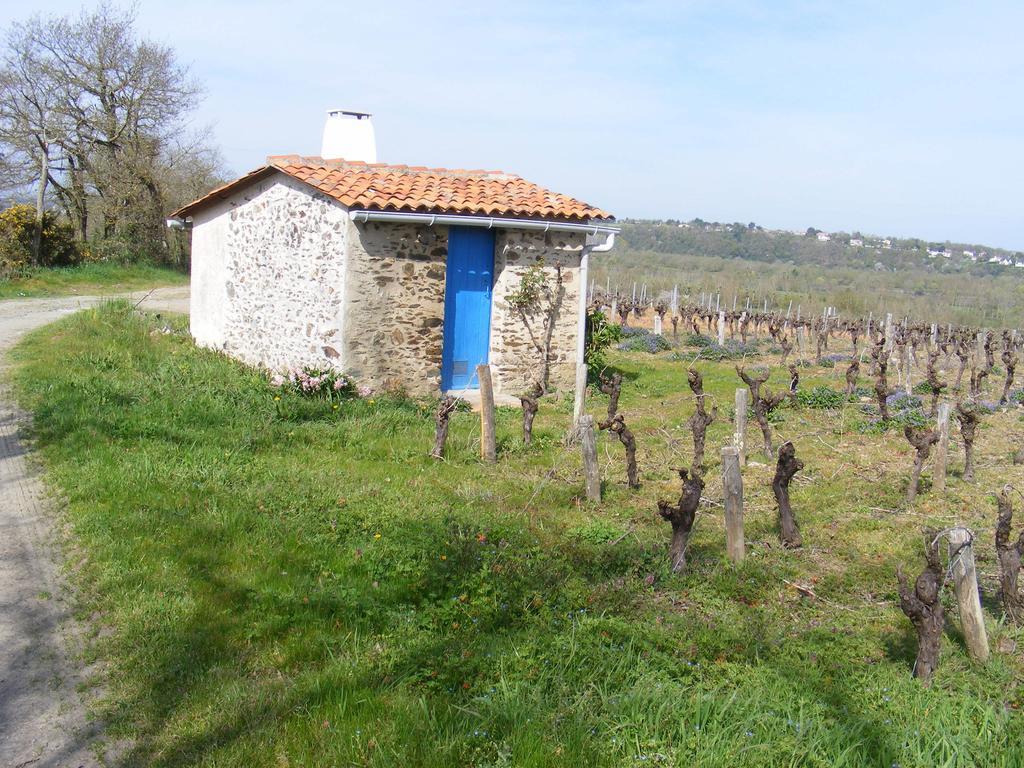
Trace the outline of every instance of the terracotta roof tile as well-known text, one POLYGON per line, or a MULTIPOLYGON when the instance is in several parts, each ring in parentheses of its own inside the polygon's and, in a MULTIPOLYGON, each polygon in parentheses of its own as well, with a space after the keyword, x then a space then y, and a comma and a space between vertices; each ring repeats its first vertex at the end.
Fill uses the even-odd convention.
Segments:
POLYGON ((546 189, 515 175, 494 171, 416 167, 284 155, 268 157, 268 164, 237 180, 217 189, 177 211, 174 216, 186 216, 208 203, 225 198, 241 187, 276 170, 306 183, 351 209, 454 214, 581 221, 613 219, 610 214, 573 198, 546 189))

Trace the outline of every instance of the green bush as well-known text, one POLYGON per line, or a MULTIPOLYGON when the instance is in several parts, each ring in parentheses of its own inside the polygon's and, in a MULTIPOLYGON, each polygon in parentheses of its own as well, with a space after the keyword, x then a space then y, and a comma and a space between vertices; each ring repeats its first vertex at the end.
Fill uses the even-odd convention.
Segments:
POLYGON ((585 360, 588 367, 588 373, 592 378, 605 367, 606 353, 607 349, 621 340, 621 329, 619 325, 609 323, 604 314, 598 310, 588 312, 586 319, 585 352, 585 360))
POLYGON ((82 261, 82 252, 75 241, 73 229, 49 212, 44 213, 40 251, 37 259, 33 253, 33 242, 36 226, 36 211, 31 205, 19 204, 0 211, 0 277, 9 278, 33 267, 71 266, 82 261))
POLYGON ((111 263, 123 266, 138 263, 140 259, 140 254, 137 248, 124 239, 117 237, 103 239, 94 239, 89 242, 87 255, 88 261, 111 263))
POLYGON ((845 394, 822 384, 807 390, 799 390, 796 394, 796 401, 803 406, 819 409, 836 409, 841 408, 846 399, 845 394))

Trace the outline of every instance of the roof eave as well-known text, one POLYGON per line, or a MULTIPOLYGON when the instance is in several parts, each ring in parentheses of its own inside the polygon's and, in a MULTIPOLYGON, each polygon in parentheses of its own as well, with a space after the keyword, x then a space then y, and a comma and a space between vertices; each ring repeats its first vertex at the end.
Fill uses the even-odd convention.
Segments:
POLYGON ((182 207, 170 214, 170 218, 184 220, 190 217, 197 211, 210 205, 226 200, 236 193, 280 170, 273 165, 264 165, 239 178, 215 188, 208 193, 182 207))

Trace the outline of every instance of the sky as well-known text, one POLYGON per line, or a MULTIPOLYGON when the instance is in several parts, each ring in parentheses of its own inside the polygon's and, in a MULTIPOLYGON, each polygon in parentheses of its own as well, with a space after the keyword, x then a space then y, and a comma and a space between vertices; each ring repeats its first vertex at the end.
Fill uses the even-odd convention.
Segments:
MULTIPOLYGON (((197 125, 210 125, 231 170, 240 174, 260 165, 267 154, 318 154, 326 109, 342 108, 373 112, 380 162, 506 170, 625 217, 754 222, 770 228, 841 230, 1024 249, 1024 58, 1020 44, 1023 2, 702 2, 526 2, 502 4, 427 2, 142 1, 136 5, 140 34, 171 46, 205 88, 205 98, 192 117, 197 125)), ((44 14, 78 13, 83 3, 35 0, 33 7, 44 14)), ((2 3, 0 25, 26 17, 25 3, 2 3)))

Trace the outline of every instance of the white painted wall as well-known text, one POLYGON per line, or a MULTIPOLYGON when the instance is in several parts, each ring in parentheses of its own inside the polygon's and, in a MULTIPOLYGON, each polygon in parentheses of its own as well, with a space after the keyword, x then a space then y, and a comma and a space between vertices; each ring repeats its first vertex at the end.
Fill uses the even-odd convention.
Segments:
POLYGON ((198 345, 218 349, 224 348, 224 316, 226 304, 225 284, 227 279, 226 262, 228 243, 228 213, 232 206, 225 201, 195 214, 191 234, 191 245, 190 330, 198 345))
POLYGON ((193 215, 191 331, 198 344, 222 350, 244 362, 277 371, 304 366, 343 368, 342 332, 348 212, 342 205, 281 173, 240 191, 231 198, 193 215))

